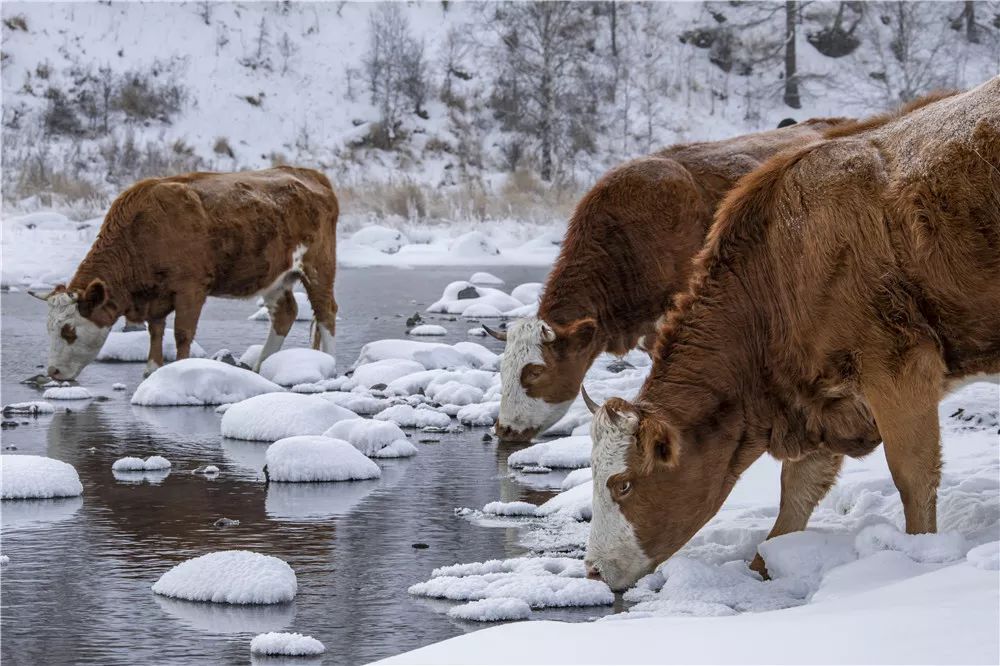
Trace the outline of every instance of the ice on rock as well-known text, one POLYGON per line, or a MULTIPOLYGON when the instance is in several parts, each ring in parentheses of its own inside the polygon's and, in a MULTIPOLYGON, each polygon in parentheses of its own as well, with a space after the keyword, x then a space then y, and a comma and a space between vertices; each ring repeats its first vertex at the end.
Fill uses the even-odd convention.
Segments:
POLYGON ((391 382, 407 375, 424 371, 424 366, 416 361, 400 359, 385 359, 361 365, 355 368, 352 378, 357 385, 366 388, 370 388, 379 384, 387 385, 391 382))
POLYGON ((488 514, 502 516, 536 516, 537 505, 527 502, 521 501, 505 502, 495 501, 486 504, 482 509, 483 513, 488 514))
MULTIPOLYGON (((314 317, 312 306, 306 294, 301 292, 293 292, 297 308, 296 321, 311 321, 314 317)), ((266 307, 260 307, 256 312, 248 317, 248 320, 257 321, 270 321, 270 316, 266 307)))
POLYGON ((4 416, 17 415, 27 415, 36 416, 46 414, 51 414, 55 412, 54 406, 50 403, 42 401, 29 401, 25 402, 13 403, 4 406, 2 412, 4 416))
POLYGON ((401 404, 392 406, 376 414, 373 418, 380 421, 390 421, 401 427, 412 427, 421 428, 430 426, 444 428, 451 424, 451 418, 446 414, 429 409, 415 408, 410 405, 401 404))
MULTIPOLYGON (((95 359, 100 362, 147 362, 150 346, 149 334, 147 330, 125 332, 121 331, 112 331, 95 359)), ((163 352, 164 360, 168 362, 175 361, 177 357, 175 337, 173 329, 165 329, 163 340, 163 352)), ((196 342, 192 341, 190 351, 190 358, 202 358, 206 355, 204 349, 196 342)))
POLYGON ((284 391, 281 387, 253 372, 221 362, 205 359, 185 359, 163 366, 155 371, 138 386, 131 399, 132 405, 153 406, 186 406, 215 405, 238 402, 258 395, 284 391))
MULTIPOLYGON (((81 495, 83 490, 78 473, 72 465, 52 458, 33 455, 0 455, 0 498, 7 500, 46 499, 52 498, 75 497, 81 495)), ((4 511, 8 510, 5 505, 4 511)))
POLYGON ((467 405, 460 410, 455 417, 463 424, 471 426, 490 426, 494 424, 499 413, 500 402, 498 401, 467 405))
POLYGON ((449 284, 444 290, 440 299, 428 307, 426 311, 441 313, 465 315, 468 308, 475 306, 488 306, 499 312, 523 306, 525 304, 501 290, 489 287, 478 286, 466 281, 457 281, 449 284))
POLYGON ((524 305, 528 305, 536 303, 540 300, 544 284, 539 282, 532 282, 519 285, 510 292, 511 297, 519 301, 524 305))
POLYGON ((381 411, 390 406, 390 401, 383 398, 377 398, 369 394, 365 393, 338 391, 324 392, 318 396, 322 398, 347 409, 359 415, 372 415, 381 411))
POLYGON ((979 569, 996 571, 1000 569, 1000 541, 993 541, 973 548, 967 554, 967 559, 970 564, 979 569))
POLYGON ((375 479, 381 476, 381 469, 350 443, 329 436, 291 436, 277 441, 268 448, 265 457, 270 480, 276 482, 319 482, 375 479))
POLYGON ((127 389, 127 388, 126 384, 122 383, 118 382, 120 383, 114 383, 112 386, 112 390, 119 391, 123 391, 127 389))
POLYGON ((310 384, 333 378, 336 373, 336 363, 335 358, 321 351, 307 348, 291 348, 282 350, 270 356, 261 364, 260 375, 266 379, 282 386, 292 386, 298 384, 310 384))
POLYGON ((149 471, 170 469, 172 463, 167 459, 160 456, 151 456, 145 460, 137 457, 127 457, 121 458, 115 461, 112 466, 112 470, 117 471, 149 471))
POLYGON ((945 532, 933 534, 905 534, 892 525, 883 523, 867 526, 859 532, 855 539, 855 547, 859 556, 865 557, 880 551, 898 551, 905 554, 916 562, 941 563, 957 561, 966 557, 969 547, 964 537, 956 532, 945 532))
POLYGON ((538 465, 553 468, 578 468, 589 467, 592 445, 590 435, 581 435, 560 438, 539 443, 513 453, 508 458, 508 465, 512 467, 518 467, 530 465, 538 465))
POLYGON ((48 400, 78 400, 89 399, 93 397, 90 391, 84 387, 80 386, 60 386, 47 389, 43 394, 43 399, 48 400))
POLYGON ((471 336, 481 337, 485 337, 487 334, 485 330, 481 326, 477 326, 472 328, 467 331, 467 334, 471 336))
POLYGON ((302 435, 320 435, 338 421, 357 418, 357 414, 317 396, 291 393, 271 393, 247 399, 233 405, 223 416, 221 423, 221 432, 224 437, 247 440, 276 441, 283 438, 302 435))
POLYGON ((500 285, 504 284, 504 280, 503 280, 497 276, 487 272, 476 272, 470 277, 469 282, 478 285, 500 285))
POLYGON ((323 654, 326 648, 321 642, 312 637, 297 633, 285 633, 272 632, 258 635, 252 639, 250 648, 252 654, 271 656, 313 656, 323 654))
POLYGON ((407 334, 413 336, 443 336, 447 335, 447 330, 443 326, 431 324, 424 324, 416 326, 408 331, 407 334))
POLYGON ((500 597, 474 601, 449 609, 447 615, 455 619, 484 622, 510 621, 528 619, 532 613, 530 605, 521 599, 500 597))
POLYGON ((162 575, 152 587, 154 593, 174 598, 195 601, 235 604, 275 604, 291 601, 297 593, 297 581, 295 573, 287 563, 276 557, 243 550, 230 550, 211 553, 180 563, 162 575))
POLYGON ((365 455, 371 457, 401 457, 400 453, 411 455, 416 454, 416 449, 407 439, 404 432, 396 424, 389 421, 379 421, 359 418, 340 421, 325 432, 324 436, 347 441, 365 455), (382 455, 386 448, 390 449, 387 453, 396 455, 382 455))

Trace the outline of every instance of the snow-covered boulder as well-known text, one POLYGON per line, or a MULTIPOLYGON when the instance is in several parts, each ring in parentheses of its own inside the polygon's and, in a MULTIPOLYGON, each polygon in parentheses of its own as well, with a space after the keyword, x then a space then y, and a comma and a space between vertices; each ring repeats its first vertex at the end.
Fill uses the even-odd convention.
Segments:
POLYGON ((281 387, 255 373, 239 367, 206 359, 185 359, 164 366, 156 370, 138 386, 131 399, 132 405, 157 406, 190 405, 216 405, 241 401, 258 395, 284 391, 281 387))
POLYGON ((496 288, 478 286, 466 281, 455 281, 446 286, 440 299, 427 308, 427 312, 435 312, 455 314, 465 314, 466 310, 472 306, 487 305, 501 312, 521 306, 525 304, 496 288))
POLYGON ((349 242, 354 245, 369 247, 386 254, 396 254, 404 245, 408 245, 410 241, 401 231, 378 225, 369 225, 357 231, 350 237, 349 242))
POLYGON ((180 563, 162 575, 152 587, 154 593, 184 600, 236 604, 273 604, 291 601, 297 593, 297 581, 295 573, 289 565, 279 558, 243 550, 229 550, 210 553, 180 563))
POLYGON ((424 366, 417 361, 393 358, 366 363, 355 368, 352 377, 357 386, 368 388, 381 384, 386 385, 401 377, 424 370, 424 366))
POLYGON ((270 480, 276 482, 319 482, 375 479, 381 476, 381 469, 347 441, 325 436, 295 436, 278 440, 268 448, 265 457, 270 480))
POLYGON ((591 454, 592 444, 590 436, 586 435, 559 438, 539 443, 513 453, 507 458, 508 465, 512 467, 521 467, 531 465, 537 465, 553 468, 574 468, 589 467, 591 454))
POLYGON ((388 359, 398 359, 414 361, 421 364, 424 368, 429 369, 463 367, 479 367, 478 360, 471 358, 447 344, 409 340, 386 339, 370 342, 363 346, 353 367, 357 368, 365 364, 388 359))
POLYGON ((537 505, 528 502, 520 501, 507 502, 495 501, 486 504, 482 510, 484 514, 513 517, 519 517, 521 516, 532 517, 536 515, 537 505))
POLYGON ((432 324, 424 324, 416 326, 408 331, 407 334, 413 336, 443 336, 447 335, 447 330, 443 326, 432 324))
POLYGON ((59 386, 46 389, 42 396, 44 400, 82 400, 89 399, 93 397, 90 391, 84 387, 80 386, 59 386))
POLYGON ((497 276, 487 272, 476 272, 470 277, 469 282, 480 285, 500 285, 504 284, 504 280, 503 280, 497 276))
POLYGON ((0 455, 0 496, 3 500, 42 499, 81 496, 83 489, 78 473, 73 466, 67 463, 47 457, 32 455, 0 455))
POLYGON ((529 282, 516 286, 510 293, 511 297, 526 305, 536 303, 540 301, 541 295, 544 285, 538 282, 529 282))
POLYGON ((479 370, 462 370, 448 371, 440 369, 435 369, 406 375, 389 383, 385 390, 385 394, 393 396, 406 396, 433 391, 430 386, 455 381, 464 384, 474 386, 484 391, 490 387, 495 377, 495 373, 479 370))
POLYGON ((560 493, 538 507, 535 515, 542 517, 556 515, 565 516, 578 521, 589 521, 592 516, 592 503, 593 485, 592 481, 587 481, 560 493))
POLYGON ((499 255, 501 253, 499 248, 484 233, 477 231, 470 231, 456 238, 450 243, 449 248, 450 253, 454 256, 473 258, 499 255))
POLYGON ((427 397, 439 403, 461 406, 482 402, 484 393, 482 389, 456 381, 447 381, 449 382, 432 384, 427 393, 427 397))
POLYGON ((250 648, 252 654, 264 656, 313 656, 322 654, 325 650, 325 646, 315 638, 298 633, 284 633, 271 632, 258 635, 252 639, 250 648))
POLYGON ((242 354, 238 360, 240 364, 249 368, 254 368, 263 348, 263 344, 253 344, 248 347, 246 351, 242 354))
POLYGON ((288 348, 280 351, 265 359, 260 368, 260 376, 282 386, 291 386, 299 384, 311 384, 333 378, 336 373, 336 361, 333 357, 321 351, 308 348, 288 348))
POLYGON ((529 604, 522 599, 507 597, 499 597, 478 600, 454 607, 448 610, 448 616, 455 619, 484 622, 510 621, 528 619, 532 612, 529 604))
POLYGON ((385 421, 365 419, 351 419, 338 422, 325 432, 324 436, 347 441, 366 456, 381 458, 386 457, 403 457, 414 454, 418 451, 407 439, 405 435, 398 425, 389 421, 385 421))
POLYGON ((121 458, 115 461, 112 466, 112 470, 124 472, 127 471, 148 471, 169 469, 172 465, 169 460, 161 456, 151 456, 146 459, 135 457, 127 457, 121 458))
POLYGON ((291 393, 272 393, 254 397, 235 404, 223 415, 221 423, 222 436, 238 439, 265 441, 276 441, 283 438, 301 435, 319 435, 340 420, 357 418, 357 414, 316 396, 291 393))
POLYGON ((25 415, 36 416, 55 413, 55 408, 51 403, 43 401, 28 401, 9 404, 4 406, 2 412, 4 416, 19 415, 25 415))
POLYGON ((401 427, 447 427, 451 422, 450 417, 446 414, 429 409, 415 408, 409 405, 401 404, 392 406, 376 414, 373 418, 380 421, 390 421, 401 427))
POLYGON ((501 318, 505 316, 503 311, 492 305, 487 303, 476 303, 465 308, 461 313, 462 316, 469 319, 480 319, 501 318))
POLYGON ((378 398, 366 392, 331 391, 319 394, 318 397, 329 401, 360 415, 373 415, 390 406, 390 401, 384 398, 378 398))
POLYGON ((490 426, 494 424, 499 413, 500 401, 492 401, 483 403, 466 405, 457 413, 456 417, 461 424, 472 426, 490 426))
MULTIPOLYGON (((293 292, 297 308, 296 321, 311 321, 314 316, 312 306, 306 294, 301 292, 293 292)), ((270 316, 266 307, 261 307, 247 318, 248 320, 257 321, 270 321, 270 316)))
POLYGON ((478 337, 485 337, 487 334, 485 330, 480 326, 470 328, 467 332, 468 335, 478 337))
MULTIPOLYGON (((95 359, 101 362, 146 362, 149 354, 150 343, 148 330, 126 331, 112 331, 95 359)), ((168 362, 176 360, 176 346, 173 329, 165 329, 163 340, 163 352, 164 360, 168 362)), ((190 350, 190 358, 201 358, 205 356, 205 351, 198 343, 193 341, 190 350)))

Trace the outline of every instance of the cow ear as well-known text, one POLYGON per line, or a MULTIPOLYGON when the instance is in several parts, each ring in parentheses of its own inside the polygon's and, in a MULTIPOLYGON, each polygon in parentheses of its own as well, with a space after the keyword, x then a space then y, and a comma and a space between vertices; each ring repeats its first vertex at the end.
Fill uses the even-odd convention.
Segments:
POLYGON ((644 415, 640 420, 636 438, 642 474, 650 474, 658 468, 674 469, 678 466, 680 454, 680 441, 675 429, 665 422, 649 415, 644 415))
POLYGON ((100 279, 96 278, 90 282, 79 299, 78 306, 81 315, 90 319, 100 326, 111 326, 114 322, 114 305, 111 300, 106 284, 100 279))
POLYGON ((559 336, 571 339, 577 344, 588 345, 593 339, 597 327, 595 319, 587 317, 573 322, 559 330, 559 336))

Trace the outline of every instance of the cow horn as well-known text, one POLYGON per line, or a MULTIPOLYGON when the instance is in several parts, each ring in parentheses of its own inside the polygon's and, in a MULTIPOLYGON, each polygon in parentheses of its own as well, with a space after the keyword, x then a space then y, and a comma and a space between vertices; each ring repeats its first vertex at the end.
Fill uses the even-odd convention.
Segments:
POLYGON ((50 296, 51 296, 51 292, 48 294, 43 295, 31 290, 28 290, 28 294, 31 296, 43 301, 47 301, 50 296))
POLYGON ((507 332, 496 331, 485 325, 482 325, 482 327, 488 335, 500 341, 507 342, 507 332))
POLYGON ((596 403, 589 395, 586 390, 584 386, 581 386, 581 393, 584 401, 589 410, 592 414, 596 414, 596 412, 600 410, 601 406, 596 403))

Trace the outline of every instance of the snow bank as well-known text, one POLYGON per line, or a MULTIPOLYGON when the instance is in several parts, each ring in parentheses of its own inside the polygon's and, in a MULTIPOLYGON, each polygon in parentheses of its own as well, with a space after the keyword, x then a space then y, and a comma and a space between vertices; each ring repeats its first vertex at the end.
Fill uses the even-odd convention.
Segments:
POLYGON ((144 460, 137 457, 127 457, 121 458, 115 461, 112 466, 112 470, 121 472, 130 471, 142 471, 163 470, 171 468, 171 462, 165 458, 160 456, 151 456, 144 460))
POLYGON ((532 612, 529 604, 519 598, 506 598, 500 597, 474 601, 449 609, 447 615, 455 619, 486 622, 521 620, 529 618, 532 612))
POLYGON ((966 557, 969 546, 963 536, 954 532, 945 532, 933 534, 905 534, 890 524, 879 524, 866 527, 856 537, 855 546, 859 556, 864 557, 880 551, 900 551, 916 562, 939 563, 958 561, 966 557))
MULTIPOLYGON (((295 291, 293 294, 297 305, 296 321, 311 321, 314 315, 311 303, 305 293, 295 291)), ((248 320, 257 321, 270 321, 270 316, 266 307, 261 307, 247 318, 248 320)))
POLYGON ((354 245, 367 247, 386 254, 395 254, 405 245, 410 243, 409 239, 400 231, 379 225, 369 225, 357 231, 350 237, 348 242, 354 245))
POLYGON ((260 375, 266 379, 282 386, 289 386, 300 384, 314 383, 333 378, 336 373, 336 363, 335 358, 321 351, 307 348, 288 348, 280 351, 265 359, 260 368, 260 375))
POLYGON ((163 366, 155 371, 138 386, 131 399, 133 405, 155 406, 194 405, 215 405, 238 402, 258 395, 283 391, 280 386, 246 369, 207 359, 186 359, 163 366))
POLYGON ((409 405, 401 404, 392 406, 376 414, 373 418, 380 421, 390 421, 401 427, 447 427, 451 422, 450 417, 446 414, 427 408, 415 408, 409 405))
POLYGON ((295 436, 278 440, 267 449, 266 462, 270 480, 277 482, 314 482, 360 480, 380 478, 381 469, 347 441, 325 436, 295 436))
POLYGON ((996 571, 1000 569, 1000 541, 994 541, 979 546, 970 550, 967 555, 968 562, 979 569, 996 571))
POLYGON ((272 656, 313 656, 321 654, 325 651, 324 645, 319 641, 311 637, 298 633, 281 633, 271 632, 258 635, 252 639, 250 648, 252 654, 272 656))
MULTIPOLYGON (((138 331, 112 331, 95 359, 101 362, 146 362, 149 355, 150 343, 148 329, 138 331)), ((173 329, 167 328, 164 333, 163 342, 163 352, 164 360, 168 362, 175 361, 177 357, 177 352, 173 329)), ((193 341, 190 348, 190 358, 201 358, 205 356, 205 351, 198 343, 193 341)))
POLYGON ((590 436, 570 436, 539 443, 513 453, 507 458, 508 465, 512 467, 521 467, 529 465, 539 465, 552 468, 576 468, 589 467, 592 444, 590 436))
MULTIPOLYGON (((0 497, 4 500, 39 499, 81 496, 83 489, 78 474, 73 466, 61 461, 46 457, 33 455, 0 455, 0 497)), ((4 511, 8 510, 5 504, 4 511)))
POLYGON ((153 592, 164 596, 193 601, 238 604, 272 604, 290 601, 295 597, 297 590, 297 581, 295 573, 289 565, 279 558, 243 550, 229 550, 211 553, 180 563, 162 575, 152 587, 153 592))
POLYGON ((572 488, 592 480, 592 471, 589 467, 572 470, 562 481, 560 488, 564 491, 572 488))
POLYGON ((319 435, 340 420, 357 418, 356 414, 319 397, 292 393, 272 393, 256 396, 235 404, 222 415, 221 432, 223 436, 238 439, 266 441, 275 441, 283 438, 302 435, 319 435))
POLYGON ((61 386, 49 388, 45 391, 42 396, 44 400, 78 400, 89 399, 93 397, 90 391, 84 387, 80 386, 61 386))
POLYGON ((387 421, 379 421, 359 418, 340 421, 323 433, 324 436, 347 441, 366 456, 382 458, 387 457, 402 457, 415 454, 417 450, 407 439, 404 432, 394 423, 387 421))
POLYGON ((416 326, 408 331, 407 334, 413 336, 443 336, 447 335, 447 330, 443 326, 431 324, 424 324, 416 326))
POLYGON ((453 240, 450 245, 449 250, 453 255, 470 258, 476 258, 486 256, 494 256, 500 254, 500 250, 491 239, 481 232, 477 231, 472 231, 461 235, 453 240))
POLYGON ((560 493, 537 508, 536 514, 542 517, 556 515, 565 516, 578 521, 589 521, 592 516, 592 481, 587 481, 560 493))

